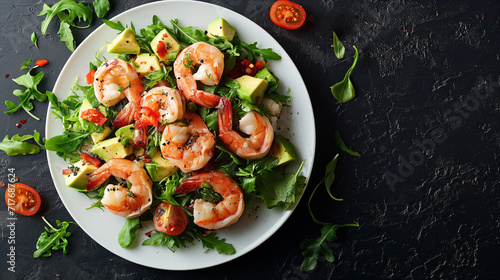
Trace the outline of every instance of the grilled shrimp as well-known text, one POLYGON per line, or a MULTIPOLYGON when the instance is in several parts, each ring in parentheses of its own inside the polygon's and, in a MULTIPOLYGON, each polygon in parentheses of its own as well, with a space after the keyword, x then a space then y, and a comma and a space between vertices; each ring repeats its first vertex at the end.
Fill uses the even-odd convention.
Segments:
POLYGON ((145 211, 150 208, 153 199, 152 192, 152 182, 144 169, 138 166, 131 160, 115 158, 110 160, 92 173, 91 174, 87 183, 87 190, 93 190, 101 185, 111 176, 122 179, 126 179, 131 185, 130 189, 122 185, 115 185, 109 184, 105 189, 101 202, 108 210, 114 214, 128 218, 133 218, 139 216, 145 211))
POLYGON ((233 117, 232 106, 230 100, 224 97, 222 97, 218 107, 219 137, 222 141, 229 149, 240 157, 246 159, 256 159, 264 157, 268 153, 274 138, 274 130, 267 117, 260 114, 254 111, 247 112, 239 121, 239 130, 244 133, 251 136, 247 138, 242 136, 236 131, 233 130, 233 117))
POLYGON ((202 119, 198 114, 191 112, 186 112, 183 117, 187 120, 187 124, 180 122, 166 125, 162 134, 161 147, 162 156, 167 159, 173 164, 179 167, 185 174, 200 169, 206 165, 213 155, 215 144, 215 137, 210 131, 202 119))
POLYGON ((222 200, 216 204, 202 199, 197 199, 194 201, 193 208, 194 223, 203 228, 208 229, 217 229, 225 227, 237 222, 239 218, 242 214, 244 209, 244 199, 242 190, 233 179, 221 172, 217 171, 212 171, 205 173, 200 173, 185 179, 180 186, 176 188, 175 192, 181 194, 185 194, 201 188, 203 183, 207 183, 212 187, 214 191, 218 193, 222 196, 222 200))
POLYGON ((185 110, 185 102, 184 98, 179 91, 165 86, 150 89, 147 94, 142 97, 140 116, 138 121, 143 122, 148 125, 157 126, 162 122, 173 122, 183 117, 185 110))
POLYGON ((140 108, 141 95, 143 91, 143 87, 139 78, 132 65, 120 59, 116 58, 115 59, 103 62, 103 64, 99 67, 95 73, 94 86, 95 95, 99 102, 108 107, 116 105, 119 102, 126 97, 129 102, 116 117, 113 123, 114 127, 121 127, 131 123, 134 119, 135 115, 139 112, 140 108))
POLYGON ((186 99, 205 107, 212 108, 216 107, 219 101, 220 97, 214 94, 197 89, 197 80, 206 85, 214 85, 218 84, 223 73, 224 65, 224 56, 220 50, 216 47, 204 42, 198 42, 187 47, 178 55, 174 63, 173 68, 178 87, 186 99), (193 74, 194 67, 198 67, 196 72, 193 74))

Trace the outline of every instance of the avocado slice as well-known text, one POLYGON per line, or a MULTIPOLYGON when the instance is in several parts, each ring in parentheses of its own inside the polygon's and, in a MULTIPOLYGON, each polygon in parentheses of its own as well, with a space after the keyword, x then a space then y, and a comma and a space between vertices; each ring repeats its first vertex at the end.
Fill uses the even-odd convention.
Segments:
POLYGON ((86 191, 86 184, 91 173, 95 171, 97 167, 91 164, 87 163, 82 160, 80 160, 73 165, 74 172, 68 175, 64 175, 65 182, 67 186, 74 188, 81 191, 86 191))
POLYGON ((132 64, 137 73, 142 77, 150 73, 161 70, 161 67, 157 57, 153 54, 148 53, 144 53, 138 55, 132 64))
POLYGON ((157 151, 151 158, 151 162, 145 163, 145 167, 153 182, 157 182, 161 180, 174 174, 179 168, 171 163, 167 160, 163 158, 160 151, 157 151))
POLYGON ((268 68, 265 67, 260 70, 260 71, 256 73, 255 78, 259 78, 264 80, 268 82, 268 87, 274 87, 277 83, 278 81, 268 69, 268 68))
POLYGON ((129 124, 131 125, 124 126, 115 131, 115 136, 119 137, 123 140, 127 138, 128 138, 129 143, 133 144, 134 143, 135 131, 134 124, 129 124))
POLYGON ((223 18, 215 18, 209 25, 207 29, 207 36, 211 38, 221 37, 225 37, 226 39, 230 41, 233 39, 236 32, 236 29, 223 18))
POLYGON ((287 139, 281 135, 277 134, 274 139, 273 143, 271 146, 269 153, 269 157, 275 157, 279 159, 279 161, 277 165, 281 165, 298 159, 295 149, 292 143, 287 139))
POLYGON ((257 105, 261 102, 268 85, 268 82, 262 79, 253 77, 248 75, 244 75, 234 80, 241 86, 237 91, 238 96, 242 99, 257 105))
POLYGON ((107 138, 113 131, 110 127, 106 126, 105 126, 103 130, 104 131, 98 132, 93 132, 91 135, 92 141, 93 139, 94 144, 103 140, 107 138))
POLYGON ((112 42, 108 44, 107 49, 108 53, 125 54, 140 54, 140 47, 136 39, 134 31, 130 28, 126 28, 123 32, 118 35, 112 42))
POLYGON ((171 63, 175 58, 175 57, 171 60, 169 60, 169 54, 174 53, 180 52, 180 46, 174 37, 172 37, 170 33, 165 29, 164 29, 155 36, 151 42, 151 47, 158 58, 166 64, 171 63))
POLYGON ((121 142, 123 140, 119 137, 116 137, 108 139, 96 143, 92 148, 92 152, 100 157, 107 162, 108 161, 113 158, 124 158, 131 154, 132 154, 133 150, 132 146, 128 145, 128 144, 124 146, 121 142))

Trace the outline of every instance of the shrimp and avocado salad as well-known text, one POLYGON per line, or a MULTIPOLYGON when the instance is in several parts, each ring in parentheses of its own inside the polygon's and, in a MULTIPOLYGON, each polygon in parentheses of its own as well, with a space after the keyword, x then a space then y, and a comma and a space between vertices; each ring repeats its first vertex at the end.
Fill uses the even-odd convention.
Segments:
POLYGON ((257 42, 250 44, 240 40, 234 27, 223 18, 214 19, 205 31, 191 26, 181 27, 178 20, 170 20, 170 27, 164 24, 154 15, 152 24, 138 31, 133 27, 124 27, 121 22, 105 21, 108 26, 119 31, 118 35, 107 44, 107 51, 112 57, 99 57, 100 49, 86 76, 86 84, 75 82, 70 94, 63 102, 51 93, 52 113, 63 122, 64 132, 46 140, 46 149, 54 151, 68 163, 68 168, 62 171, 66 185, 84 193, 90 198, 89 208, 98 207, 109 212, 126 218, 117 240, 122 247, 130 247, 142 222, 153 220, 154 230, 149 231, 143 245, 164 245, 173 251, 199 240, 206 249, 215 249, 222 254, 235 254, 234 247, 216 235, 215 231, 238 222, 250 200, 261 199, 267 208, 281 207, 286 210, 294 207, 306 184, 306 178, 300 174, 302 165, 296 170, 287 170, 287 164, 299 160, 293 144, 278 132, 279 117, 283 107, 289 106, 290 95, 278 93, 279 79, 267 66, 268 60, 280 60, 280 56, 271 49, 257 48, 257 42))

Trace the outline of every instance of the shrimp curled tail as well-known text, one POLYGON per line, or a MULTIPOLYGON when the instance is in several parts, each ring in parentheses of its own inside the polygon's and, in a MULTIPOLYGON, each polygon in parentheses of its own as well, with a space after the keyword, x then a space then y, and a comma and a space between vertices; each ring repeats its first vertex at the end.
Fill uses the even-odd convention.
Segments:
POLYGON ((245 206, 243 194, 241 189, 234 180, 225 174, 219 171, 212 171, 205 173, 200 173, 187 178, 174 191, 179 194, 186 194, 201 188, 203 183, 207 183, 212 186, 214 191, 220 194, 223 198, 219 203, 215 204, 204 200, 200 198, 195 200, 193 207, 194 224, 206 229, 217 229, 226 227, 237 222, 243 212, 245 206))
POLYGON ((186 99, 194 102, 202 106, 210 108, 215 108, 219 102, 220 97, 214 94, 202 90, 198 90, 197 81, 210 86, 218 84, 223 73, 224 65, 224 56, 220 50, 216 47, 204 42, 198 42, 187 47, 178 55, 174 63, 173 67, 178 87, 186 99), (193 73, 194 67, 198 67, 197 71, 193 73))
POLYGON ((108 210, 114 214, 128 218, 132 218, 140 216, 145 211, 150 208, 152 201, 152 182, 144 169, 138 166, 132 161, 125 159, 113 158, 93 172, 90 176, 86 186, 89 191, 97 188, 103 184, 109 177, 114 176, 114 177, 127 180, 131 185, 130 189, 122 185, 111 185, 106 186, 101 202, 108 210))
POLYGON ((240 157, 246 159, 257 159, 265 157, 270 150, 274 137, 274 130, 268 118, 254 111, 247 112, 240 120, 239 125, 239 130, 245 134, 249 135, 249 137, 242 137, 237 131, 233 130, 233 115, 232 106, 230 100, 222 96, 218 108, 219 138, 229 149, 240 157))
POLYGON ((119 102, 126 97, 129 102, 119 113, 113 122, 113 126, 120 127, 130 124, 134 119, 140 110, 141 95, 143 91, 143 86, 137 74, 132 65, 121 59, 115 58, 116 59, 106 61, 98 68, 95 74, 94 87, 95 96, 99 101, 102 104, 108 107, 116 105, 119 102))

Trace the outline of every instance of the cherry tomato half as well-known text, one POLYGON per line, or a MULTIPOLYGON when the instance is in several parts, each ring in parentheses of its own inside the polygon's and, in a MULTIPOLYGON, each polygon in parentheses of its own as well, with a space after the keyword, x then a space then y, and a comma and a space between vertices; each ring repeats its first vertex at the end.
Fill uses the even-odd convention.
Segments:
POLYGON ((99 159, 92 156, 87 153, 83 152, 80 154, 80 158, 87 163, 88 163, 97 167, 98 167, 102 164, 101 163, 99 159))
POLYGON ((31 187, 27 185, 20 183, 15 183, 10 185, 6 190, 5 195, 5 199, 6 203, 10 210, 14 212, 22 215, 29 216, 33 215, 39 210, 41 203, 41 199, 37 191, 31 187))
POLYGON ((163 202, 158 205, 153 218, 154 224, 156 230, 167 234, 173 236, 181 234, 185 229, 187 225, 187 218, 186 214, 183 209, 179 206, 171 204, 167 202, 163 202))
POLYGON ((93 84, 95 75, 95 69, 91 69, 86 75, 86 83, 90 85, 91 84, 93 84))
POLYGON ((270 17, 273 22, 277 25, 286 29, 296 29, 300 27, 305 21, 306 17, 306 13, 303 7, 300 5, 291 1, 285 0, 280 0, 275 2, 272 6, 270 10, 270 17))
POLYGON ((87 109, 81 113, 81 117, 82 119, 90 121, 99 126, 101 126, 105 123, 107 119, 100 111, 93 109, 87 109))

